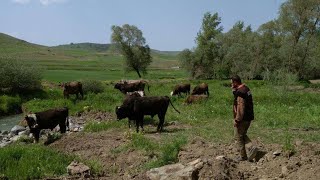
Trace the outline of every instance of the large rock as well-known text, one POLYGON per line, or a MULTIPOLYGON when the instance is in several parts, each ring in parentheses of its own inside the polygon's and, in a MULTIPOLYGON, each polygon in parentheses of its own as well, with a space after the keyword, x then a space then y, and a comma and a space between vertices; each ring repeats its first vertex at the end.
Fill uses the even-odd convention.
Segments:
POLYGON ((67 170, 68 174, 73 175, 90 176, 90 168, 84 164, 80 162, 74 161, 67 167, 67 170))
POLYGON ((198 179, 199 170, 203 167, 204 163, 201 159, 197 159, 197 160, 191 162, 185 165, 184 165, 180 163, 169 165, 164 166, 159 168, 156 168, 152 169, 146 173, 147 177, 152 180, 157 180, 176 179, 191 180, 198 179))
POLYGON ((15 125, 11 130, 11 133, 15 135, 18 135, 19 132, 24 131, 27 129, 24 127, 19 125, 15 125))

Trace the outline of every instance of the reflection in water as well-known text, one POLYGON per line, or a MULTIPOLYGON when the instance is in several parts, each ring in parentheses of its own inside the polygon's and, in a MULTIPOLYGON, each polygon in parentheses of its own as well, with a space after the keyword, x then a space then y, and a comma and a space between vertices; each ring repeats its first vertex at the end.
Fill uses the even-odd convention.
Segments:
POLYGON ((10 129, 19 123, 17 122, 20 122, 23 118, 23 114, 17 114, 19 115, 14 115, 2 117, 0 117, 0 131, 3 131, 8 130, 6 131, 12 130, 10 129))

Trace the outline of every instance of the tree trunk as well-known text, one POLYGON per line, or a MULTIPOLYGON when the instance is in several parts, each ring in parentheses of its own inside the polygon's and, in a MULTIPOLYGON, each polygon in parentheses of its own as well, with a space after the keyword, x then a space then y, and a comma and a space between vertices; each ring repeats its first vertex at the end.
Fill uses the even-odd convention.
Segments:
POLYGON ((141 75, 138 69, 135 69, 135 70, 137 73, 139 77, 140 79, 141 77, 141 75))

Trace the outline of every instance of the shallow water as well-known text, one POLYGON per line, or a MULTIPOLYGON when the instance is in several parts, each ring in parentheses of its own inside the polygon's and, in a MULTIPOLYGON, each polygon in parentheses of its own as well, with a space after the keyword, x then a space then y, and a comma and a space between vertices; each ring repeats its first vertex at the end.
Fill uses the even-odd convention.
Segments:
POLYGON ((0 117, 0 131, 5 131, 5 130, 9 131, 23 119, 23 114, 17 114, 19 115, 14 115, 2 117, 0 117))

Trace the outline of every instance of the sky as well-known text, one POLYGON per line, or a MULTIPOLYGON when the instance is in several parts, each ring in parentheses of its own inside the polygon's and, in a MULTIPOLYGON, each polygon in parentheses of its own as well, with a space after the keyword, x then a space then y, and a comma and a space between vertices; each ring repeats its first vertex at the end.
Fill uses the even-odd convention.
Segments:
POLYGON ((34 43, 43 45, 52 46, 64 44, 88 42, 97 43, 110 43, 111 32, 111 26, 116 25, 121 26, 125 24, 135 25, 142 31, 148 45, 153 49, 165 51, 179 51, 187 48, 191 48, 195 47, 195 39, 201 27, 203 16, 206 12, 214 13, 218 13, 222 20, 221 24, 226 32, 238 21, 244 21, 246 25, 251 25, 254 31, 262 24, 277 18, 280 5, 286 0, 0 0, 0 32, 34 43))

